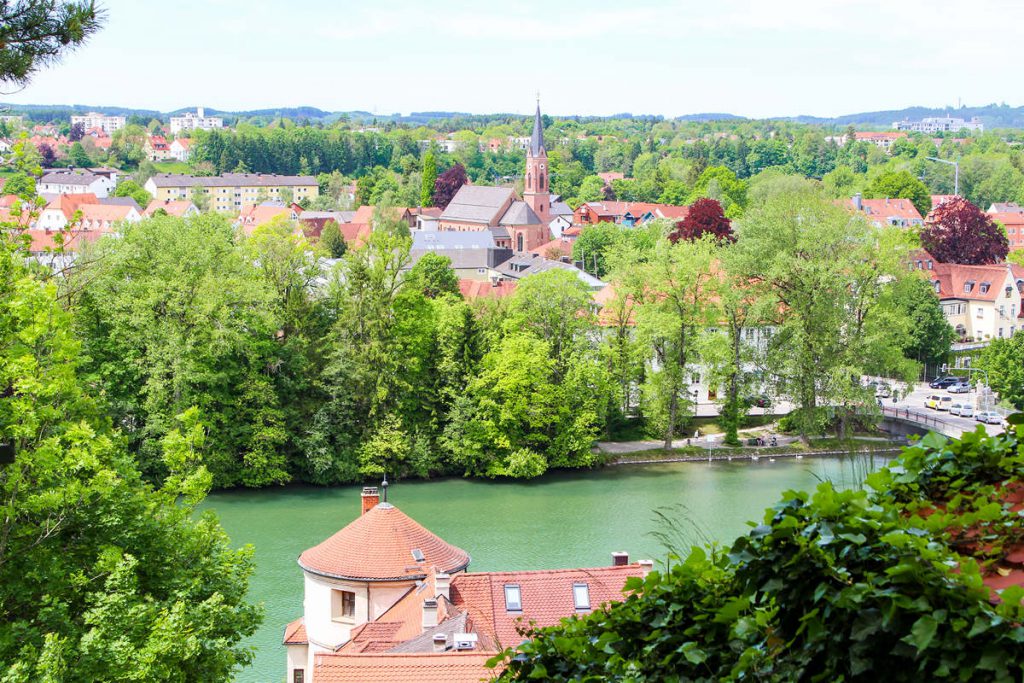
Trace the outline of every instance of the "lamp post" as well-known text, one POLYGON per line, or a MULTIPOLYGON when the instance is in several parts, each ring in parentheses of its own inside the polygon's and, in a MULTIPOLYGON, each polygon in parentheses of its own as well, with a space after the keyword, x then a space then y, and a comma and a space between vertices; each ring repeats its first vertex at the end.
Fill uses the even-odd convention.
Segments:
POLYGON ((954 166, 955 170, 955 181, 954 194, 959 196, 959 162, 951 161, 935 157, 926 157, 926 159, 936 162, 954 166))

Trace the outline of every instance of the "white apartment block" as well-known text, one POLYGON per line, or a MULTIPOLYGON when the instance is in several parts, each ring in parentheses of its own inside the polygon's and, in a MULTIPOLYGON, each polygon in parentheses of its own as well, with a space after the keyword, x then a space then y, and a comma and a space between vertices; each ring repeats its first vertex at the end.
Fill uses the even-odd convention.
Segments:
POLYGON ((198 107, 196 113, 186 112, 180 116, 174 116, 170 118, 171 135, 184 131, 197 129, 208 130, 223 128, 223 119, 219 117, 206 117, 204 107, 198 107))
POLYGON ((947 117, 926 117, 919 121, 912 121, 906 120, 892 123, 895 130, 918 132, 932 134, 942 132, 957 132, 961 130, 967 130, 973 132, 981 132, 985 128, 978 117, 973 117, 970 121, 960 118, 947 117))
POLYGON ((71 125, 81 124, 86 131, 92 128, 100 128, 109 135, 122 128, 126 125, 126 117, 122 116, 109 116, 94 112, 88 114, 71 117, 71 125))

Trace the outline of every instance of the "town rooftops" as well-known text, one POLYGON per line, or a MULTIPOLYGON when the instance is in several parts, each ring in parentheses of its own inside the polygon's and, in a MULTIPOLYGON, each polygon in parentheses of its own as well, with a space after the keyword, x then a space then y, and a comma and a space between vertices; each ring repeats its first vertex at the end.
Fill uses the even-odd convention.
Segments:
POLYGON ((1013 264, 971 265, 940 263, 924 250, 916 250, 911 261, 919 264, 918 269, 926 275, 932 284, 938 283, 937 295, 942 300, 981 301, 994 302, 1004 295, 1003 287, 1009 276, 1020 290, 1023 286, 1016 281, 1024 281, 1024 268, 1013 264))
POLYGON ((294 176, 256 173, 250 174, 229 173, 218 176, 196 176, 185 174, 156 174, 150 179, 157 188, 170 187, 190 188, 195 186, 210 187, 243 187, 314 186, 318 185, 317 180, 312 176, 294 176))
POLYGON ((515 198, 513 189, 496 187, 464 185, 459 190, 439 218, 445 220, 487 224, 496 219, 499 211, 503 209, 508 201, 515 198))
POLYGON ((465 652, 461 653, 427 653, 387 654, 315 655, 313 679, 316 683, 478 683, 490 675, 490 671, 485 666, 488 659, 496 653, 465 652))
POLYGON ((82 186, 86 186, 90 185, 102 176, 89 172, 75 171, 74 172, 64 171, 46 173, 41 179, 39 183, 46 184, 77 185, 82 186))
POLYGON ((413 233, 413 240, 411 248, 414 251, 423 251, 427 250, 442 251, 473 249, 491 249, 495 247, 495 241, 490 230, 481 230, 477 231, 417 231, 413 233))
POLYGON ((470 557, 465 551, 447 543, 388 503, 379 503, 329 538, 299 555, 298 563, 306 571, 328 577, 364 581, 401 581, 425 578, 431 567, 448 572, 461 571, 469 565, 470 557), (413 550, 419 550, 423 560, 418 560, 413 550))
POLYGON ((505 277, 519 279, 554 269, 571 270, 592 290, 602 289, 605 285, 601 280, 572 265, 556 260, 549 259, 538 253, 528 252, 522 254, 518 254, 497 266, 496 270, 505 277))
POLYGON ((470 300, 481 298, 504 298, 513 294, 519 282, 515 280, 505 280, 485 281, 466 279, 459 279, 459 286, 460 292, 465 299, 470 300))
POLYGON ((542 221, 527 203, 518 199, 512 203, 499 220, 499 224, 506 226, 539 225, 542 221))
POLYGON ((849 203, 855 209, 861 211, 871 218, 889 223, 922 224, 923 220, 920 214, 912 202, 908 199, 897 198, 865 199, 857 195, 849 203))

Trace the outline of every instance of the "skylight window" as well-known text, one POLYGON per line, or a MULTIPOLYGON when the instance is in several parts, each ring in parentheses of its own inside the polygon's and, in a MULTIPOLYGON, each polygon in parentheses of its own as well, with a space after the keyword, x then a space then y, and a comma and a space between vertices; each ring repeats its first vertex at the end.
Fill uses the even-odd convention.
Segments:
POLYGON ((589 585, 584 583, 578 583, 573 585, 573 594, 575 609, 580 610, 589 610, 590 606, 589 585))
POLYGON ((413 557, 416 562, 423 562, 425 558, 422 550, 418 548, 414 548, 411 552, 413 557))
POLYGON ((508 584, 504 586, 506 609, 508 611, 521 611, 522 609, 521 590, 519 585, 513 584, 508 584))

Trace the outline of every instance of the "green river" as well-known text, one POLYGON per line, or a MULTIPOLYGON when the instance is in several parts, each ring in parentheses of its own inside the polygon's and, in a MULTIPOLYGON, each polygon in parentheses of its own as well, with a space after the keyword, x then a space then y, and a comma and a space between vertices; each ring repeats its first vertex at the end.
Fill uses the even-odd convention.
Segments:
MULTIPOLYGON (((885 458, 877 455, 873 461, 857 458, 793 459, 621 466, 594 471, 557 472, 529 482, 496 482, 454 479, 393 483, 388 500, 441 537, 471 553, 470 571, 599 566, 611 563, 611 551, 629 551, 631 559, 664 559, 666 552, 650 533, 665 528, 656 521, 655 510, 663 510, 680 519, 689 543, 703 538, 726 543, 745 531, 747 520, 761 519, 764 509, 774 503, 787 488, 813 489, 822 478, 846 486, 858 484, 866 471, 884 464, 885 458)), ((215 510, 234 543, 255 545, 256 568, 250 587, 251 600, 265 605, 265 621, 250 643, 258 649, 253 666, 239 674, 236 681, 277 683, 284 680, 285 652, 281 642, 284 625, 302 614, 302 579, 296 556, 352 521, 360 511, 360 486, 338 488, 289 487, 277 490, 235 491, 212 494, 203 507, 215 510)))

